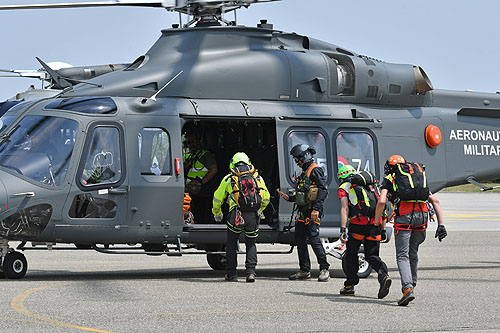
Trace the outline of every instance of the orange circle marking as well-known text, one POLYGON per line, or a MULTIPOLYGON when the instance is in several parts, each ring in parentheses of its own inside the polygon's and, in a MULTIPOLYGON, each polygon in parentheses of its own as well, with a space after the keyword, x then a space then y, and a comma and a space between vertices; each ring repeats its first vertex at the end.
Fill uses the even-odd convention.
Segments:
POLYGON ((432 125, 428 125, 425 130, 425 138, 426 142, 429 147, 434 148, 440 144, 442 140, 442 136, 441 131, 437 126, 432 125))

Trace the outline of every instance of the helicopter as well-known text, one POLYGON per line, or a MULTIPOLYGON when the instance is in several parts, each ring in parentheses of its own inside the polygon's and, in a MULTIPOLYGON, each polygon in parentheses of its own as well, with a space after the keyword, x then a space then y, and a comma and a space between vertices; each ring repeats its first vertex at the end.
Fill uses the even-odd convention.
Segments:
MULTIPOLYGON (((27 273, 27 260, 21 251, 61 244, 71 244, 109 254, 138 254, 177 256, 194 253, 206 254, 208 263, 214 269, 223 269, 226 226, 196 215, 194 223, 185 223, 182 212, 184 193, 183 136, 187 129, 196 128, 205 148, 214 152, 221 171, 234 153, 245 150, 270 189, 293 190, 293 176, 299 171, 288 151, 301 142, 316 148, 315 160, 324 170, 331 192, 339 186, 336 175, 340 166, 349 163, 359 170, 369 170, 381 178, 385 159, 396 152, 427 165, 428 183, 432 193, 450 186, 499 178, 500 172, 496 162, 500 153, 500 94, 436 90, 425 71, 417 65, 388 63, 309 36, 275 30, 273 25, 264 19, 254 27, 241 26, 227 14, 243 7, 274 0, 240 0, 128 1, 0 6, 0 10, 83 7, 88 6, 143 6, 158 7, 190 16, 190 20, 165 29, 152 47, 125 67, 82 82, 64 83, 64 78, 51 76, 62 89, 54 96, 23 101, 11 107, 0 119, 0 235, 1 267, 4 277, 18 279, 27 273), (14 249, 10 244, 15 241, 22 242, 14 249)), ((265 211, 257 242, 282 244, 294 245, 293 206, 274 195, 265 211)), ((335 249, 333 241, 339 238, 339 202, 334 194, 326 199, 320 231, 326 247, 335 249)), ((217 175, 219 180, 226 174, 222 171, 217 175)))

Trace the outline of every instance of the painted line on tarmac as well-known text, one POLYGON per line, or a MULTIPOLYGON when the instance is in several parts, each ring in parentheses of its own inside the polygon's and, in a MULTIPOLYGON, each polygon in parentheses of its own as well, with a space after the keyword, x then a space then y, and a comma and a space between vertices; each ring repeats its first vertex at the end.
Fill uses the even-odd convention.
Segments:
POLYGON ((43 291, 50 288, 55 288, 67 286, 71 285, 77 282, 70 283, 64 283, 42 287, 40 287, 29 289, 15 296, 11 301, 11 307, 19 313, 42 322, 39 323, 53 326, 69 328, 78 329, 87 331, 107 333, 113 333, 108 331, 75 325, 71 324, 45 317, 32 313, 25 308, 24 303, 26 299, 31 295, 38 292, 43 291))

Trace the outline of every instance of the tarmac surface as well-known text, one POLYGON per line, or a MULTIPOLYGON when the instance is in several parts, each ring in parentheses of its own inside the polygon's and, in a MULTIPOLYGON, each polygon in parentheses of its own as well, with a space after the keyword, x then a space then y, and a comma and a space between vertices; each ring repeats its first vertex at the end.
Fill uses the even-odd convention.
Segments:
MULTIPOLYGON (((287 277, 297 269, 297 254, 260 255, 257 270, 257 281, 252 284, 243 282, 231 283, 223 281, 223 272, 210 270, 203 255, 188 255, 181 257, 156 257, 141 255, 107 255, 85 250, 63 251, 26 251, 29 268, 23 280, 0 280, 0 332, 165 332, 169 331, 212 332, 260 332, 419 331, 500 331, 500 194, 480 193, 438 193, 444 211, 448 237, 441 242, 434 238, 436 224, 431 224, 425 241, 420 248, 419 280, 415 292, 417 298, 406 307, 397 307, 397 301, 401 296, 401 287, 395 259, 394 240, 381 246, 381 256, 388 265, 393 282, 389 295, 380 301, 377 297, 378 285, 376 273, 360 281, 354 297, 340 296, 338 292, 344 281, 340 260, 329 256, 331 279, 326 283, 317 282, 318 269, 313 270, 313 278, 309 281, 289 281, 287 277)), ((258 250, 288 250, 284 245, 260 245, 258 250)), ((239 255, 240 276, 244 275, 244 255, 239 255)), ((310 251, 312 262, 316 266, 314 254, 310 251)))

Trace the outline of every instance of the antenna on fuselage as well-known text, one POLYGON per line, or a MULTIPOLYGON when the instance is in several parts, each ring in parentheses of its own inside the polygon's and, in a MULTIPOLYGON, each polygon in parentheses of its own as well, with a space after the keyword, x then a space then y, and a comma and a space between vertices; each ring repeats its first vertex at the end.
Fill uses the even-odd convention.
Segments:
POLYGON ((145 98, 140 102, 143 104, 144 104, 148 101, 146 100, 151 100, 156 101, 156 98, 160 92, 161 92, 172 82, 180 75, 183 73, 183 70, 182 70, 169 81, 160 89, 152 96, 149 98, 145 98))

